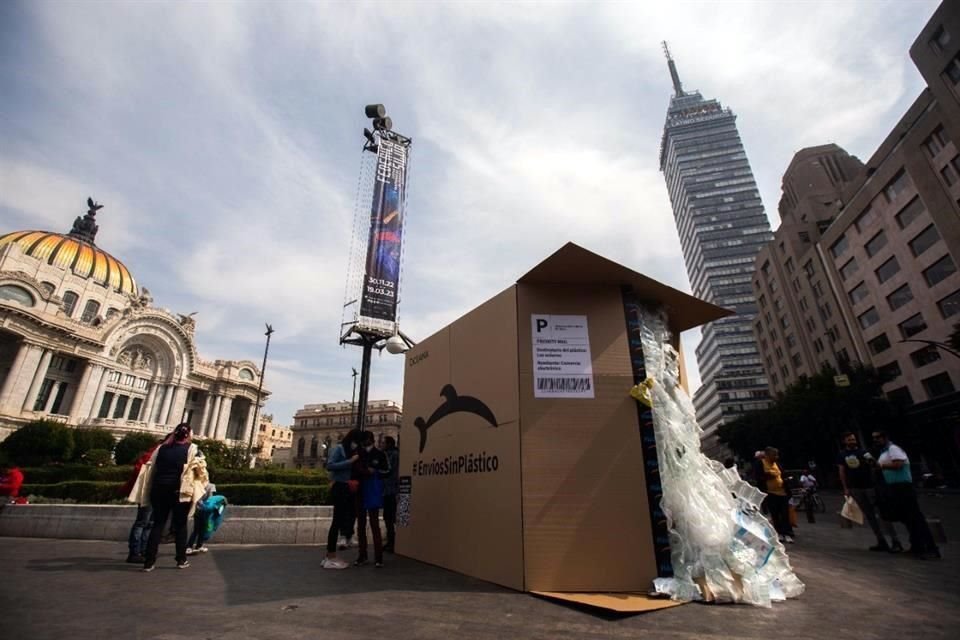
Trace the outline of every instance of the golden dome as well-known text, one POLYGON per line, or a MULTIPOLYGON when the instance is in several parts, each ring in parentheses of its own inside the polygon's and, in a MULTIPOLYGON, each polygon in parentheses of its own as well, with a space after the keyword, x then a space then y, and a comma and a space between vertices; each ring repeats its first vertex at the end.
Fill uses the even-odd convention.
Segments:
POLYGON ((70 270, 78 276, 95 281, 122 293, 137 294, 138 290, 136 283, 130 272, 124 264, 98 247, 75 236, 44 231, 17 231, 0 236, 0 248, 9 245, 18 245, 24 254, 65 270, 70 270))

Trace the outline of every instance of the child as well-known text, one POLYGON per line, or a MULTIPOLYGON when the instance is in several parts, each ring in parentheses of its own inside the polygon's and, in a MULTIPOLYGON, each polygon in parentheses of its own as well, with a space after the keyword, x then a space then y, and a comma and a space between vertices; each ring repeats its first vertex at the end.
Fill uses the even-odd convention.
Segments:
POLYGON ((209 539, 219 526, 222 520, 227 500, 222 496, 214 495, 216 491, 216 484, 208 483, 205 490, 204 495, 197 505, 194 515, 194 526, 188 542, 187 555, 192 555, 198 553, 205 553, 210 550, 203 544, 209 539))

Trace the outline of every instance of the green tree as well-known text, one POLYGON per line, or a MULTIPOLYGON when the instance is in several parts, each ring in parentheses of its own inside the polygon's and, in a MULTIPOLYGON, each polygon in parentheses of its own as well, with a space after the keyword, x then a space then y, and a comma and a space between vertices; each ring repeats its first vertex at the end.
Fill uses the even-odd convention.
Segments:
POLYGON ((788 467, 802 467, 811 459, 829 467, 832 463, 842 432, 851 431, 863 436, 878 428, 896 433, 903 423, 901 411, 881 394, 883 381, 874 369, 855 365, 847 370, 850 386, 836 386, 834 369, 826 368, 815 376, 802 377, 778 397, 770 408, 745 414, 736 420, 721 426, 718 433, 720 440, 745 459, 752 459, 754 452, 768 446, 779 447, 784 465, 788 467))
POLYGON ((22 466, 37 466, 52 463, 63 463, 72 459, 74 447, 73 429, 55 421, 39 420, 24 425, 5 439, 0 446, 9 462, 22 466))
POLYGON ((92 450, 106 450, 112 453, 116 444, 114 437, 108 430, 100 428, 95 428, 91 429, 74 429, 73 434, 74 444, 73 459, 80 462, 88 452, 92 450))
POLYGON ((139 432, 137 433, 129 433, 123 436, 117 443, 114 450, 114 458, 117 465, 125 465, 132 464, 144 453, 149 450, 161 440, 157 436, 146 433, 139 432))
POLYGON ((249 459, 247 455, 247 446, 237 441, 232 447, 221 441, 206 439, 195 439, 194 441, 205 456, 208 469, 244 469, 249 467, 249 459))

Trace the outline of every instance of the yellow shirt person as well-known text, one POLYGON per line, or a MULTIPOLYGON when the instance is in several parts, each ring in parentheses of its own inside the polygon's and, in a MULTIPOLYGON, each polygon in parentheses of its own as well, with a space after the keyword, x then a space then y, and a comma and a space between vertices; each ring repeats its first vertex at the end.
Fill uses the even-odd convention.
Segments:
POLYGON ((779 496, 786 496, 780 467, 776 462, 772 462, 765 458, 762 460, 766 481, 766 493, 779 496))

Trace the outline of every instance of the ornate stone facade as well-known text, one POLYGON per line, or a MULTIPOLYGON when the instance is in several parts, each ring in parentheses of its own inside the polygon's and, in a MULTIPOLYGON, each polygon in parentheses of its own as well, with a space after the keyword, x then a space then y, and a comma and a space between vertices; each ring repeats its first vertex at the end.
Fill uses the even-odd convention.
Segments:
MULTIPOLYGON (((314 468, 322 466, 326 457, 326 451, 333 446, 353 427, 356 420, 356 411, 352 402, 345 401, 331 403, 309 404, 297 411, 294 417, 292 448, 290 455, 290 465, 297 468, 314 468)), ((397 402, 390 400, 376 400, 368 402, 365 429, 374 433, 380 447, 385 436, 392 436, 399 442, 402 419, 402 409, 397 402)))
POLYGON ((291 428, 274 423, 273 416, 268 414, 260 416, 256 440, 258 449, 257 464, 271 462, 278 458, 285 458, 282 450, 291 448, 293 437, 291 428))
MULTIPOLYGON (((126 266, 93 244, 95 229, 83 233, 60 234, 40 231, 13 232, 0 236, 0 428, 7 432, 34 419, 49 418, 80 427, 105 427, 117 435, 137 430, 161 435, 183 420, 191 424, 197 437, 248 442, 260 376, 259 366, 248 360, 202 360, 197 353, 194 339, 196 319, 155 307, 148 290, 137 285, 126 266)), ((263 390, 262 401, 270 396, 263 390)))

